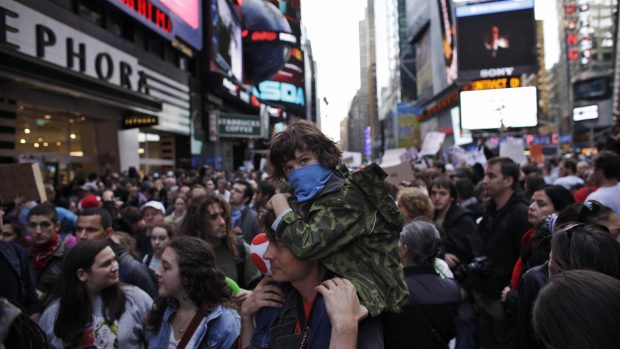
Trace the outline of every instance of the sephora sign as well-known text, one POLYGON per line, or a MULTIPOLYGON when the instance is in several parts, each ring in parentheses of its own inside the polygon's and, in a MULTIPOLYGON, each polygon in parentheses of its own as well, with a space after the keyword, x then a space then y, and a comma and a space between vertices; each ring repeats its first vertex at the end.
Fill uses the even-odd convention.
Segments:
POLYGON ((189 125, 190 109, 188 85, 140 65, 138 58, 126 52, 15 1, 8 1, 0 4, 0 45, 11 48, 18 52, 102 81, 139 93, 160 99, 162 103, 162 110, 159 114, 160 120, 159 127, 175 133, 189 134, 189 125))

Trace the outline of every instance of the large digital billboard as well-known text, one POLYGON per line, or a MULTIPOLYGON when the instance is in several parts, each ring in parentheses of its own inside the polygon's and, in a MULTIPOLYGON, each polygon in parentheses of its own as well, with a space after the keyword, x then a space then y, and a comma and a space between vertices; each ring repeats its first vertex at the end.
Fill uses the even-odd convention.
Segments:
POLYGON ((111 3, 151 29, 169 40, 179 38, 194 48, 200 50, 202 47, 202 19, 201 17, 202 9, 200 0, 107 0, 111 3))
POLYGON ((536 40, 536 27, 534 13, 534 0, 508 0, 482 3, 456 7, 458 42, 459 81, 466 82, 477 79, 533 73, 537 71, 536 40))
POLYGON ((242 35, 242 25, 237 15, 237 11, 234 6, 227 0, 211 0, 210 15, 210 71, 222 74, 240 84, 243 80, 243 58, 242 35))
POLYGON ((306 115, 305 82, 305 71, 304 54, 301 45, 301 24, 300 26, 301 15, 300 0, 270 0, 280 11, 284 15, 290 26, 292 34, 296 39, 296 44, 291 49, 289 58, 282 69, 272 78, 266 81, 260 82, 255 90, 255 94, 262 100, 273 102, 281 105, 285 107, 290 114, 304 116, 306 115))
POLYGON ((461 127, 468 130, 489 129, 498 129, 502 127, 533 127, 537 125, 537 92, 536 87, 521 87, 519 88, 496 89, 473 91, 465 91, 460 93, 461 122, 461 127))
POLYGON ((449 86, 450 85, 457 81, 457 65, 456 32, 456 28, 452 12, 451 0, 438 0, 438 4, 440 20, 440 25, 442 37, 442 50, 445 66, 446 80, 449 86))

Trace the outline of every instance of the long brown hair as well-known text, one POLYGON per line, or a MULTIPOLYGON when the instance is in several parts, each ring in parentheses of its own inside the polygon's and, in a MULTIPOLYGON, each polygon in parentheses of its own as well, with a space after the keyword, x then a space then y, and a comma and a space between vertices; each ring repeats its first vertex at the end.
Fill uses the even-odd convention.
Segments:
POLYGON ((234 258, 238 262, 241 254, 237 250, 237 245, 236 241, 237 237, 232 228, 231 213, 230 206, 223 197, 217 194, 204 196, 199 196, 191 199, 189 206, 181 227, 180 235, 197 237, 208 242, 210 238, 212 229, 207 220, 208 207, 213 204, 218 204, 224 212, 224 218, 226 222, 226 243, 234 258))
MULTIPOLYGON (((82 269, 89 271, 95 261, 96 256, 108 246, 104 241, 94 240, 88 240, 81 242, 69 250, 64 261, 60 297, 58 311, 54 326, 54 334, 64 342, 70 345, 78 344, 83 329, 91 325, 92 317, 92 301, 84 282, 80 281, 77 276, 77 270, 82 269)), ((105 320, 111 322, 120 319, 125 310, 125 303, 126 297, 118 282, 100 292, 103 305, 102 313, 105 320)))
MULTIPOLYGON (((182 285, 187 295, 196 306, 209 312, 219 304, 230 305, 232 291, 226 282, 224 273, 215 265, 215 256, 212 247, 207 242, 195 237, 183 236, 172 239, 167 247, 175 251, 182 285)), ((146 317, 147 326, 157 331, 161 325, 165 310, 171 299, 159 297, 155 300, 153 308, 146 317)))

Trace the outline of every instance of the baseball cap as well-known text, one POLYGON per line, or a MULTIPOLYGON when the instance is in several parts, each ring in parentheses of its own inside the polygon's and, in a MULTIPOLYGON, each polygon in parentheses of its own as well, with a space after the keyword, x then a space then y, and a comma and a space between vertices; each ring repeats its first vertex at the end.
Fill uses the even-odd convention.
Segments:
POLYGON ((141 211, 144 212, 145 209, 150 207, 160 211, 163 215, 166 215, 166 211, 162 203, 161 202, 152 200, 146 203, 141 207, 141 211))

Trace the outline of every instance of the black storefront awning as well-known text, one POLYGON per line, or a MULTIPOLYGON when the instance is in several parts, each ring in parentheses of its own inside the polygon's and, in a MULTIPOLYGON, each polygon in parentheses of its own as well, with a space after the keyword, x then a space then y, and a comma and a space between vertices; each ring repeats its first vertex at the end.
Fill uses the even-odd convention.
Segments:
POLYGON ((130 90, 112 85, 108 83, 32 57, 8 49, 0 48, 0 76, 32 84, 42 88, 61 93, 69 93, 76 96, 127 109, 156 112, 162 111, 162 102, 154 97, 146 96, 130 90))

